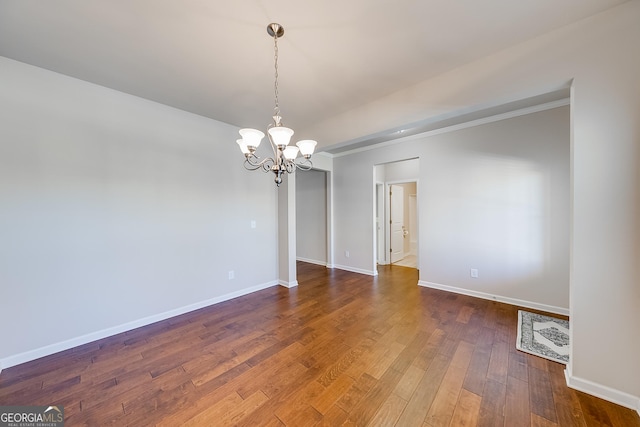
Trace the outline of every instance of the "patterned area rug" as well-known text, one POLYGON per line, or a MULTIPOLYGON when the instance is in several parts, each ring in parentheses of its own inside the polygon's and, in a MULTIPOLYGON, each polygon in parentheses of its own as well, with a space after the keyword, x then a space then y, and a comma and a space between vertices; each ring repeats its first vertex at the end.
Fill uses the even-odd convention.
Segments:
POLYGON ((517 349, 534 355, 565 364, 569 362, 569 321, 520 310, 518 312, 518 331, 516 345, 517 349))

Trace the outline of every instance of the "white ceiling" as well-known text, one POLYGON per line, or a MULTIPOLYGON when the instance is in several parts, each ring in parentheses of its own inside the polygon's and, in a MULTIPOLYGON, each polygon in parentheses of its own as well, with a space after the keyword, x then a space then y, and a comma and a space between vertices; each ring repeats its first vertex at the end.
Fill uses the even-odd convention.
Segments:
MULTIPOLYGON (((231 1, 209 0, 0 0, 0 55, 242 127, 264 128, 270 121, 273 105, 273 39, 266 34, 267 23, 278 22, 285 27, 285 35, 280 41, 280 102, 284 123, 297 131, 474 60, 579 20, 619 4, 626 0, 308 0, 237 0, 231 1)), ((320 146, 327 144, 320 135, 314 135, 320 146)))

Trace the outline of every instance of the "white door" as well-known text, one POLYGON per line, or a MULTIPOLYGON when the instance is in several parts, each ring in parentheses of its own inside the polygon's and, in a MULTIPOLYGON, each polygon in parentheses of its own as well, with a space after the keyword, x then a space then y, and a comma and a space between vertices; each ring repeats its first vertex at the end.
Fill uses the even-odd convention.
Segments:
POLYGON ((408 237, 410 241, 410 255, 417 255, 417 239, 418 235, 416 231, 418 230, 417 223, 417 197, 415 194, 409 195, 409 233, 408 237))
POLYGON ((397 185, 391 185, 390 188, 390 244, 391 264, 404 258, 404 203, 404 187, 397 185))

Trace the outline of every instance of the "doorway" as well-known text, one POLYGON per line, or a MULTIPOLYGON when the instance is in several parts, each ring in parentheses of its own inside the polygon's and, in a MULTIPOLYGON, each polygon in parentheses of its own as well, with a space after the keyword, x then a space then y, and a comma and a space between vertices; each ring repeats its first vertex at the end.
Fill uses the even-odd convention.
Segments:
POLYGON ((378 265, 394 265, 418 269, 418 252, 419 248, 418 227, 418 159, 411 159, 402 161, 377 165, 374 167, 375 187, 375 201, 374 248, 375 258, 378 265))
POLYGON ((329 173, 322 170, 311 169, 311 170, 296 174, 296 260, 324 266, 331 266, 330 236, 329 207, 329 173))

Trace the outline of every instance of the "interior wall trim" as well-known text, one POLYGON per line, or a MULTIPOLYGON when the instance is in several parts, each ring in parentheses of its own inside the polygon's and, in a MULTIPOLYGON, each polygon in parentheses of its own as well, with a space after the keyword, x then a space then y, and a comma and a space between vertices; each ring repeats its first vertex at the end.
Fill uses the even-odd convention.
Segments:
POLYGON ((284 287, 289 288, 297 287, 298 285, 298 281, 296 280, 290 282, 282 280, 279 280, 278 283, 279 285, 284 287))
POLYGON ((278 281, 273 281, 247 288, 202 301, 157 314, 91 333, 10 356, 0 359, 0 372, 4 369, 34 360, 98 340, 177 316, 238 297, 242 296, 277 285, 278 281))
POLYGON ((524 307, 556 314, 567 316, 569 316, 569 309, 565 308, 508 297, 470 290, 436 283, 425 281, 419 281, 418 284, 420 286, 432 288, 479 298, 505 303, 512 305, 524 307))
POLYGON ((636 411, 640 416, 640 397, 629 394, 588 380, 571 375, 568 369, 564 369, 567 386, 569 387, 608 401, 636 411))
POLYGON ((296 257, 296 260, 299 261, 313 264, 323 266, 327 266, 327 264, 325 261, 315 260, 307 258, 301 257, 296 257))
POLYGON ((408 142, 427 137, 456 131, 508 119, 539 112, 568 105, 571 103, 569 97, 559 100, 523 108, 507 112, 465 122, 418 133, 404 137, 395 139, 390 139, 386 141, 364 146, 341 152, 332 155, 334 159, 345 156, 389 146, 408 142))
POLYGON ((367 270, 354 267, 347 266, 335 264, 330 268, 336 268, 338 269, 356 273, 363 274, 371 276, 377 276, 379 272, 375 271, 367 270))

